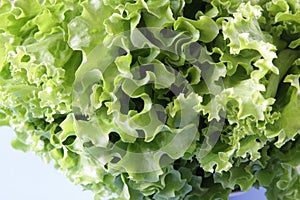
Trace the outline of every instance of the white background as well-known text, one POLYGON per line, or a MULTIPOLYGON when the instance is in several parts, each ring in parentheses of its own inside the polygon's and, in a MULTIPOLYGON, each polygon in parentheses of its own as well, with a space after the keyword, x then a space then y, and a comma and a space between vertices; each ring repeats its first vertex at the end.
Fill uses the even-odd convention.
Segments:
POLYGON ((27 153, 13 149, 9 142, 15 138, 15 134, 9 127, 0 127, 0 199, 3 200, 93 200, 93 194, 89 191, 82 191, 81 187, 73 185, 62 173, 55 169, 52 164, 47 164, 43 162, 41 158, 35 155, 31 152, 27 153))

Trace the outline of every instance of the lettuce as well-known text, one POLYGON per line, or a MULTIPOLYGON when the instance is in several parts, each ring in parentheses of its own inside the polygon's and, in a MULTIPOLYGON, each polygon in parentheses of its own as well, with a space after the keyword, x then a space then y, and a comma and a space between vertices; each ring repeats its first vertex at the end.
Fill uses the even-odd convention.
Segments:
POLYGON ((33 1, 17 0, 1 0, 0 5, 0 125, 8 125, 15 129, 17 138, 11 142, 14 148, 25 151, 32 150, 47 162, 54 160, 56 169, 63 171, 70 180, 95 193, 95 199, 191 199, 227 199, 231 192, 239 190, 246 191, 253 187, 263 187, 267 189, 266 196, 270 199, 300 199, 299 167, 300 99, 299 79, 300 75, 300 2, 290 0, 238 1, 208 0, 139 0, 135 1, 81 0, 33 1))

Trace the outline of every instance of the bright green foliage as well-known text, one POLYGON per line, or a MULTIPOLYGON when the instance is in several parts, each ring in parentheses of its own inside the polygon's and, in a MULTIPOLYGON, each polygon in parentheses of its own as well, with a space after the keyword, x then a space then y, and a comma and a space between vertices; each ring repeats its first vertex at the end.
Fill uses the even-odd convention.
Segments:
POLYGON ((95 199, 100 199, 167 200, 227 199, 233 190, 248 190, 252 187, 264 186, 268 199, 300 199, 300 177, 298 172, 300 147, 300 0, 248 0, 244 1, 206 0, 46 0, 1 0, 0 8, 0 125, 10 125, 18 136, 12 143, 13 147, 24 151, 33 150, 46 161, 54 160, 57 168, 65 173, 69 180, 95 192, 95 199))

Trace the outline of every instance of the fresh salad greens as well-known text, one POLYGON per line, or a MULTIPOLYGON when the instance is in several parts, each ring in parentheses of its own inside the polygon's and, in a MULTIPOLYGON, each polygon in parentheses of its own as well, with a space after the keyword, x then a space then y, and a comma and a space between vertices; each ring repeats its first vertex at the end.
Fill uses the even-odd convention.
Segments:
POLYGON ((1 0, 0 5, 0 125, 9 125, 15 130, 17 137, 12 143, 12 147, 25 151, 32 150, 48 162, 54 159, 56 168, 64 172, 70 180, 95 193, 95 199, 121 199, 140 200, 144 199, 169 200, 227 199, 231 192, 240 190, 246 191, 253 187, 265 187, 267 199, 300 200, 300 177, 297 168, 300 163, 300 0, 114 0, 1 0))

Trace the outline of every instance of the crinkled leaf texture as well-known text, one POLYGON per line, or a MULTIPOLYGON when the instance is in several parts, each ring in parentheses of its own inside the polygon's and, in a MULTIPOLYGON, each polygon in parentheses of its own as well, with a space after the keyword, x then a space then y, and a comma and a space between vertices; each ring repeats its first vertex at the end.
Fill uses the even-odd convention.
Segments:
POLYGON ((246 191, 253 187, 263 186, 267 189, 266 196, 270 199, 300 199, 299 173, 297 169, 300 163, 300 91, 299 87, 300 69, 300 4, 298 0, 231 1, 217 0, 121 0, 117 1, 101 0, 31 0, 1 0, 0 6, 0 124, 14 127, 17 137, 12 143, 13 147, 25 151, 32 150, 47 162, 54 160, 57 168, 65 173, 71 181, 95 192, 95 199, 113 199, 136 200, 153 199, 162 200, 227 199, 232 191, 241 190, 246 191))

